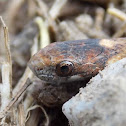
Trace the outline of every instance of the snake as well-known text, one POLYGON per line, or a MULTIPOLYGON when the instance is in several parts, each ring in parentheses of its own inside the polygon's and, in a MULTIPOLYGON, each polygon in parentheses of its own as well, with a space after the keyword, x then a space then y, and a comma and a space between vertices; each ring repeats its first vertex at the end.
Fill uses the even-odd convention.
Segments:
POLYGON ((56 42, 53 43, 43 48, 38 52, 32 56, 28 64, 28 65, 35 75, 40 79, 50 84, 57 85, 64 83, 65 83, 69 84, 70 82, 81 81, 91 78, 99 73, 99 71, 104 69, 106 66, 111 64, 121 59, 126 57, 126 38, 116 38, 112 39, 87 39, 70 41, 56 42))

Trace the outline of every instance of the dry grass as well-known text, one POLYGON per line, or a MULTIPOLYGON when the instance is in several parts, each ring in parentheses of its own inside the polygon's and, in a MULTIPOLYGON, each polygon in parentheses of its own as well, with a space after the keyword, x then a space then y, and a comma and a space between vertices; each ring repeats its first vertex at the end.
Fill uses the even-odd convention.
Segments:
MULTIPOLYGON (((8 35, 8 29, 2 17, 0 18, 3 26, 4 35, 5 41, 4 40, 5 45, 6 57, 6 61, 2 63, 2 72, 1 70, 2 75, 1 94, 1 107, 0 118, 2 119, 1 124, 2 125, 6 125, 4 124, 11 125, 13 124, 18 125, 25 125, 25 124, 28 120, 30 116, 29 112, 39 107, 41 108, 44 113, 45 116, 47 121, 44 126, 48 126, 49 122, 48 116, 47 116, 46 112, 42 106, 36 105, 33 106, 29 108, 29 107, 32 103, 34 99, 32 98, 26 97, 24 101, 24 102, 19 103, 23 98, 24 95, 23 94, 26 90, 31 84, 32 82, 28 79, 33 77, 33 74, 29 68, 27 66, 24 73, 17 84, 16 85, 14 89, 12 91, 12 62, 11 58, 10 45, 8 35), (6 118, 10 118, 11 121, 10 122, 6 122, 6 118), (23 116, 23 121, 22 119, 23 116), (16 109, 14 108, 16 107, 16 109), (16 103, 16 106, 15 105, 16 103)), ((46 23, 40 18, 38 16, 35 20, 35 21, 40 29, 40 43, 37 42, 36 39, 32 47, 31 54, 32 55, 38 51, 38 44, 42 48, 49 44, 49 36, 46 23), (43 41, 45 41, 48 43, 44 43, 43 45, 43 41), (44 34, 44 38, 43 36, 44 34)), ((26 124, 29 125, 33 125, 31 124, 26 124)), ((37 121, 36 123, 38 123, 37 121)))

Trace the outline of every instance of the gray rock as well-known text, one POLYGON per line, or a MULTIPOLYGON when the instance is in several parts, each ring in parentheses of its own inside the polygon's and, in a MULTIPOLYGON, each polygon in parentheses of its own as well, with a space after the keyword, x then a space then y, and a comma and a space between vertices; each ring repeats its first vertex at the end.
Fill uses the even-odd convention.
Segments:
POLYGON ((92 78, 88 84, 85 88, 81 88, 79 93, 74 97, 64 104, 62 108, 63 112, 68 119, 70 123, 71 126, 122 126, 126 125, 126 58, 125 58, 121 60, 109 66, 108 66, 96 76, 92 78))

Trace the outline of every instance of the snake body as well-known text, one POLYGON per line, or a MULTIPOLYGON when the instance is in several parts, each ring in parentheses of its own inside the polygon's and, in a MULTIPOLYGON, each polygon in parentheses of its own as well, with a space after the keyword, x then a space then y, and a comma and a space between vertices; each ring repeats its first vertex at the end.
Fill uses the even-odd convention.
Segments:
POLYGON ((117 38, 115 39, 91 39, 79 40, 71 41, 57 42, 53 43, 42 49, 31 58, 29 62, 29 66, 35 75, 42 80, 47 81, 45 82, 53 84, 68 83, 74 81, 85 80, 86 78, 90 78, 96 75, 99 71, 100 70, 104 69, 105 65, 111 64, 125 57, 126 57, 126 38, 117 38))

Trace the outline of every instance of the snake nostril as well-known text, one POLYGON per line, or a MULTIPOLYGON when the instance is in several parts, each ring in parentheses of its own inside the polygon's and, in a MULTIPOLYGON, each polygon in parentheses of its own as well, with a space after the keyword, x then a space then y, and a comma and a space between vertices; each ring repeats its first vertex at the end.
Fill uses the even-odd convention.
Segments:
POLYGON ((40 68, 36 66, 35 69, 36 72, 42 71, 43 69, 44 68, 40 68))

